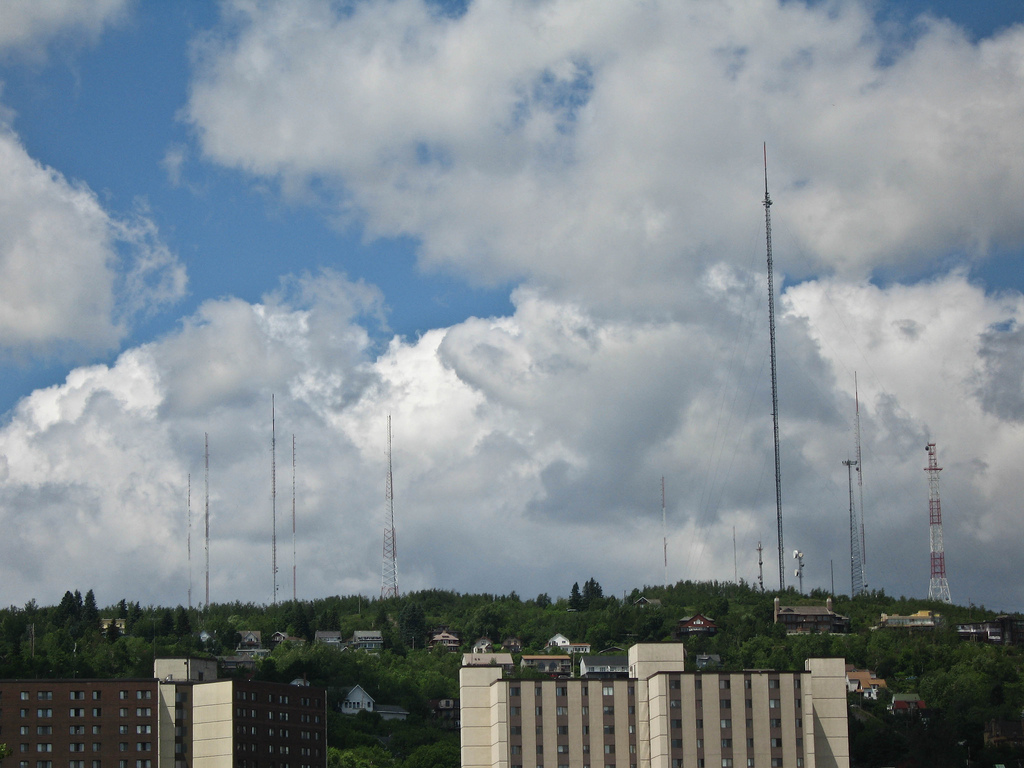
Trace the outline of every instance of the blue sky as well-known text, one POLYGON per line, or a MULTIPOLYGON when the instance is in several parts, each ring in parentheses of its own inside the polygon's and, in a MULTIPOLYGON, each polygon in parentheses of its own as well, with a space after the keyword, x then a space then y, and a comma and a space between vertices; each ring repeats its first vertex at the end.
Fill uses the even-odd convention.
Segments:
POLYGON ((417 0, 340 5, 310 0, 278 4, 98 2, 7 5, 0 43, 0 164, 10 182, 0 201, 3 348, 0 520, 20 533, 5 544, 9 602, 58 600, 65 588, 96 589, 101 600, 185 601, 186 478, 202 476, 202 435, 211 434, 216 599, 270 600, 269 396, 276 395, 284 431, 299 433, 299 557, 309 570, 304 595, 379 591, 383 422, 394 414, 400 571, 405 587, 558 594, 593 575, 611 592, 662 579, 652 559, 671 540, 670 578, 731 578, 732 530, 737 529, 748 582, 757 541, 775 547, 774 495, 763 473, 769 453, 760 142, 769 144, 779 315, 784 496, 793 544, 808 554, 805 583, 825 588, 832 563, 844 562, 845 459, 852 448, 852 374, 858 371, 862 407, 869 584, 917 597, 928 591, 923 439, 939 442, 953 599, 1024 609, 1020 583, 989 563, 1020 558, 1002 545, 1019 526, 1017 460, 1024 449, 1022 278, 1024 153, 1017 137, 1024 77, 1024 12, 1019 3, 881 2, 609 5, 594 14, 575 2, 429 5, 417 0), (88 548, 113 545, 123 568, 97 575, 88 548), (90 536, 53 545, 46 532, 84 526, 90 536), (660 476, 669 484, 670 527, 660 529, 660 476), (34 554, 62 565, 31 574, 17 568, 34 554), (127 573, 145 594, 120 594, 127 573))

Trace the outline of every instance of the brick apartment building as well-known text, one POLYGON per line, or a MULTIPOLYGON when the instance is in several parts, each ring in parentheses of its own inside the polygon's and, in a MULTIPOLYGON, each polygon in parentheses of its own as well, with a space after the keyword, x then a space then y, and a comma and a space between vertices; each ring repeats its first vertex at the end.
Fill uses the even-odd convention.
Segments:
POLYGON ((460 673, 462 768, 742 768, 849 768, 845 665, 842 659, 808 659, 805 671, 687 672, 682 644, 640 644, 629 649, 627 679, 569 679, 537 680, 505 678, 499 668, 465 666, 460 673))
POLYGON ((12 752, 4 768, 324 768, 326 764, 326 692, 319 687, 236 680, 216 680, 216 662, 158 659, 153 679, 119 679, 0 680, 0 738, 12 752))

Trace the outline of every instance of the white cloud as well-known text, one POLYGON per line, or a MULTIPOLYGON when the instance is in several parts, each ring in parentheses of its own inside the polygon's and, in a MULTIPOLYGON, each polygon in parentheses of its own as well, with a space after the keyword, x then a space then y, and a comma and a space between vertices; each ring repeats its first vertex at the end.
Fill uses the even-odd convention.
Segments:
POLYGON ((126 333, 132 320, 176 301, 184 294, 186 279, 184 268, 160 240, 154 223, 142 213, 119 219, 106 212, 87 185, 68 181, 60 173, 33 160, 13 134, 0 128, 0 172, 6 180, 0 191, 0 346, 9 353, 58 354, 81 358, 83 350, 104 350, 115 348, 126 333))
MULTIPOLYGON (((754 545, 764 542, 768 586, 774 585, 775 526, 767 381, 760 338, 764 322, 751 329, 746 312, 724 314, 704 327, 668 320, 640 325, 611 321, 521 290, 513 317, 471 320, 374 353, 361 322, 380 299, 337 275, 303 278, 257 306, 231 299, 209 302, 174 335, 123 354, 114 365, 78 369, 62 384, 23 399, 0 434, 4 463, 0 523, 19 533, 3 543, 2 568, 17 569, 33 559, 51 564, 20 585, 14 601, 93 586, 102 601, 119 599, 130 574, 137 599, 185 603, 187 586, 185 486, 191 472, 194 552, 202 551, 199 522, 203 507, 203 435, 210 438, 212 599, 270 600, 270 396, 276 394, 279 564, 289 564, 291 436, 296 438, 299 595, 379 592, 381 532, 384 518, 385 422, 391 414, 400 589, 437 587, 474 591, 564 594, 573 580, 594 576, 611 592, 661 580, 660 476, 668 485, 670 578, 731 579, 733 526, 737 531, 740 576, 756 579, 754 545), (96 572, 95 551, 110 552, 111 568, 96 572)), ((957 275, 909 290, 810 282, 788 292, 780 325, 786 543, 807 553, 806 585, 828 587, 828 562, 848 563, 846 474, 840 462, 852 452, 852 369, 861 355, 841 337, 867 305, 878 304, 877 318, 865 326, 861 376, 870 584, 898 593, 923 595, 927 588, 927 493, 924 442, 938 440, 943 473, 948 571, 954 593, 1012 608, 1024 601, 1011 569, 1019 499, 1020 425, 987 413, 975 379, 995 319, 1020 321, 1022 302, 988 299, 957 275), (914 339, 898 321, 916 313, 925 321, 914 339), (929 360, 928 349, 948 351, 943 362, 929 360)), ((288 568, 281 566, 280 595, 290 592, 288 568)), ((203 582, 199 556, 193 562, 194 584, 203 582)), ((847 591, 844 568, 838 568, 837 589, 847 591)))
POLYGON ((204 44, 187 112, 208 158, 298 187, 311 178, 343 184, 340 206, 363 215, 372 233, 420 237, 422 260, 486 280, 525 278, 588 303, 631 308, 678 308, 678 284, 700 275, 711 254, 743 266, 750 256, 751 232, 736 225, 758 207, 761 141, 767 139, 778 227, 804 262, 781 265, 789 271, 817 273, 834 269, 860 277, 875 267, 915 269, 935 251, 983 257, 994 245, 1016 247, 1024 240, 1024 163, 1015 128, 1024 120, 1024 26, 974 44, 949 23, 929 22, 913 42, 894 47, 859 3, 804 4, 771 2, 594 4, 571 0, 542 3, 474 2, 458 19, 433 14, 422 0, 358 4, 345 13, 310 0, 282 5, 232 4, 227 28, 204 44))
POLYGON ((120 19, 129 4, 129 0, 47 0, 43 3, 36 0, 5 0, 3 7, 3 22, 0 26, 0 51, 13 49, 30 56, 39 56, 49 40, 60 35, 83 35, 90 40, 98 37, 105 26, 120 19))

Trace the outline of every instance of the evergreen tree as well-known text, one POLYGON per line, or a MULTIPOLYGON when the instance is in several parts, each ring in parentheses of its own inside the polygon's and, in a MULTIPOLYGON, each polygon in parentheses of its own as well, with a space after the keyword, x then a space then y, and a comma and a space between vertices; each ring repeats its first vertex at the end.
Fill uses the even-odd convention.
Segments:
POLYGON ((569 601, 569 606, 570 610, 581 610, 584 606, 583 598, 581 596, 580 590, 578 582, 574 582, 572 586, 569 601))
POLYGON ((89 589, 85 596, 81 613, 81 620, 83 625, 86 630, 94 630, 98 628, 99 624, 99 613, 93 589, 89 589))

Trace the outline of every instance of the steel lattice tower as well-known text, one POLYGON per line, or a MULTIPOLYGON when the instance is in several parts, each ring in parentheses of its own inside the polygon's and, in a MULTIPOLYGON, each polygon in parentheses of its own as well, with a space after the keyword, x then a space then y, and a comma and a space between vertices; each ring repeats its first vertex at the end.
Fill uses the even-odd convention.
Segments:
POLYGON ((768 306, 769 320, 772 410, 773 422, 777 516, 777 524, 780 590, 785 590, 785 572, 782 509, 778 405, 777 385, 774 292, 770 208, 772 203, 768 190, 766 144, 764 150, 765 180, 765 196, 763 201, 766 219, 767 269, 768 306))
POLYGON ((387 468, 385 492, 386 502, 386 517, 384 533, 381 598, 399 597, 398 587, 396 541, 394 519, 392 459, 391 418, 388 414, 387 425, 387 468))
POLYGON ((935 443, 929 443, 926 447, 929 459, 929 466, 924 470, 928 472, 929 484, 929 520, 930 542, 930 568, 931 572, 928 599, 951 604, 951 597, 946 577, 941 516, 941 506, 939 492, 939 473, 942 469, 937 465, 936 448, 935 443))
POLYGON ((864 591, 861 552, 856 510, 854 502, 852 475, 854 468, 859 466, 857 460, 846 460, 841 463, 848 468, 849 498, 850 535, 851 579, 851 596, 855 597, 864 591))

